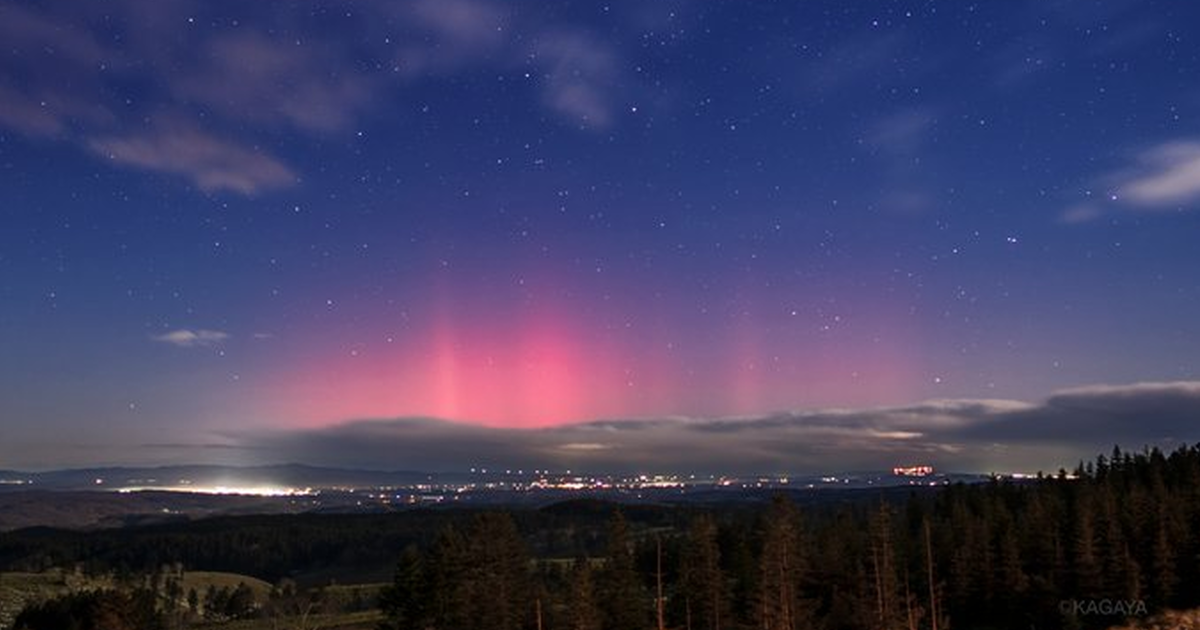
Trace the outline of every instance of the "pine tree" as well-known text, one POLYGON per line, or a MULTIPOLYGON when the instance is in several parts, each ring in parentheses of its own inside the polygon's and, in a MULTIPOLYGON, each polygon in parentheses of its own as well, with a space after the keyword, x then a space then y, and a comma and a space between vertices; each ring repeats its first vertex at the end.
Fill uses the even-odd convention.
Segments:
POLYGON ((206 590, 203 600, 203 615, 207 618, 214 618, 219 614, 220 606, 218 600, 219 596, 219 592, 214 584, 210 584, 206 590))
POLYGON ((422 556, 414 546, 408 546, 401 555, 396 568, 392 584, 380 593, 380 607, 386 619, 378 625, 379 630, 417 630, 424 627, 426 620, 425 604, 428 595, 425 590, 427 578, 422 556))
POLYGON ((483 513, 475 518, 467 539, 469 563, 461 587, 466 591, 468 616, 471 627, 493 630, 519 630, 526 619, 533 616, 536 601, 531 596, 529 575, 529 559, 511 516, 506 513, 483 513))
POLYGON ((439 630, 473 630, 468 624, 466 612, 469 596, 463 587, 467 565, 470 561, 464 538, 453 526, 448 526, 440 532, 428 554, 426 577, 429 595, 428 617, 431 625, 439 630))
POLYGON ((710 515, 703 515, 693 520, 689 532, 683 557, 682 579, 685 602, 685 616, 688 627, 694 630, 719 630, 730 625, 729 598, 727 583, 720 564, 721 560, 718 542, 718 527, 710 515))
POLYGON ((881 630, 889 630, 904 626, 904 616, 896 570, 896 557, 894 551, 890 506, 883 502, 872 516, 869 523, 870 540, 870 563, 875 599, 875 627, 881 630))
POLYGON ((627 523, 621 513, 617 511, 609 523, 605 565, 600 578, 601 610, 604 630, 638 630, 650 626, 651 609, 642 583, 636 571, 632 542, 629 535, 627 523))
POLYGON ((239 582, 237 586, 231 593, 226 603, 224 612, 226 617, 235 619, 247 617, 254 610, 256 603, 253 592, 247 584, 243 582, 239 582))
POLYGON ((1014 604, 1024 598, 1028 585, 1028 581, 1022 565, 1021 553, 1014 524, 1010 515, 1005 511, 997 515, 999 521, 996 545, 996 552, 998 575, 995 581, 998 596, 994 598, 1002 609, 1014 610, 1014 604))
POLYGON ((722 537, 720 548, 725 550, 725 558, 724 564, 729 582, 731 627, 743 627, 752 624, 757 618, 757 611, 754 605, 754 593, 758 591, 759 568, 757 559, 752 549, 750 532, 744 523, 735 523, 722 537))
POLYGON ((568 610, 569 630, 601 630, 601 617, 599 608, 597 604, 593 570, 590 561, 585 558, 577 558, 573 564, 570 580, 570 596, 568 602, 568 610))
POLYGON ((1172 602, 1178 580, 1176 570, 1174 552, 1169 536, 1165 517, 1160 516, 1154 530, 1154 538, 1152 544, 1152 552, 1150 585, 1155 603, 1159 606, 1165 606, 1172 602))
POLYGON ((1102 576, 1101 559, 1098 554, 1098 545, 1093 504, 1086 495, 1078 499, 1075 519, 1073 569, 1075 591, 1080 597, 1101 598, 1102 576))
POLYGON ((924 544, 925 570, 928 594, 927 613, 930 621, 929 626, 931 630, 948 630, 949 624, 944 612, 940 594, 940 590, 936 576, 934 558, 932 528, 930 522, 927 518, 922 524, 924 544))
POLYGON ((802 582, 806 575, 808 558, 804 548, 799 523, 799 516, 793 504, 783 496, 776 496, 765 517, 762 551, 760 557, 760 574, 756 602, 758 626, 764 630, 796 630, 807 626, 809 622, 809 612, 807 602, 802 598, 801 589, 802 582))

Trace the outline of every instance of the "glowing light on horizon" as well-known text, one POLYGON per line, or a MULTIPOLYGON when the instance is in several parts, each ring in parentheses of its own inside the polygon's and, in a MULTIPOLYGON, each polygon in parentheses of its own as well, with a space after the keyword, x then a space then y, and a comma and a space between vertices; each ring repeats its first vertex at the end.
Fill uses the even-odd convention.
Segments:
POLYGON ((135 486, 118 488, 114 491, 124 494, 143 492, 167 492, 212 495, 227 495, 269 497, 304 496, 312 496, 317 493, 311 488, 300 488, 265 486, 226 486, 222 485, 212 486, 178 485, 180 486, 135 486))

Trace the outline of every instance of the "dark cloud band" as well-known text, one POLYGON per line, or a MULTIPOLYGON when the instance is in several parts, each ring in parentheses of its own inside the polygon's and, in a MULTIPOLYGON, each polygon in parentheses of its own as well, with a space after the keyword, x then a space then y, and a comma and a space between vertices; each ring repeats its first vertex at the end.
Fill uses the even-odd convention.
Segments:
POLYGON ((501 429, 418 418, 355 421, 328 428, 237 436, 238 440, 284 459, 327 464, 396 469, 461 470, 473 467, 570 468, 600 472, 675 471, 706 473, 807 472, 885 468, 895 464, 918 461, 960 471, 1051 471, 1107 450, 1116 444, 1132 449, 1150 445, 1168 446, 1200 438, 1200 382, 1178 382, 1075 389, 1058 392, 1038 404, 1001 400, 940 400, 902 407, 794 412, 739 419, 671 418, 596 422, 539 429, 501 429))

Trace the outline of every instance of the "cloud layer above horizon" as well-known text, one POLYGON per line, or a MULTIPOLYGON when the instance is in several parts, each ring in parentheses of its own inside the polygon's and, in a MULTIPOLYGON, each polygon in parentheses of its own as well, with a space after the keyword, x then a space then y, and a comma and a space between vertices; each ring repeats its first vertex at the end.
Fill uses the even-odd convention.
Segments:
POLYGON ((572 470, 593 472, 802 473, 885 469, 898 464, 930 463, 941 469, 965 472, 1053 472, 1109 452, 1114 445, 1135 450, 1150 446, 1168 450, 1200 439, 1200 382, 1173 382, 1075 388, 1060 391, 1037 403, 1006 400, 933 400, 907 406, 786 412, 746 418, 670 418, 600 421, 536 429, 510 429, 460 424, 425 418, 356 421, 318 429, 224 434, 228 445, 251 450, 256 461, 299 462, 339 466, 397 470, 464 471, 471 468, 572 470))

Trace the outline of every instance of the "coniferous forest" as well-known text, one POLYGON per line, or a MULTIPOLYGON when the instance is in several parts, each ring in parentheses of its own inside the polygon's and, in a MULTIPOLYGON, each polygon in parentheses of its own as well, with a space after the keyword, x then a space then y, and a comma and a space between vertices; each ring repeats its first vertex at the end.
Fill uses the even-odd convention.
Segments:
MULTIPOLYGON (((81 596, 28 608, 14 627, 40 630, 39 620, 96 614, 137 616, 129 627, 188 626, 188 617, 170 612, 207 605, 177 592, 173 609, 160 594, 147 605, 145 580, 131 579, 166 563, 198 570, 237 570, 288 587, 292 598, 320 585, 314 569, 336 572, 342 582, 369 581, 384 562, 389 583, 361 607, 382 609, 381 629, 471 630, 788 629, 1104 628, 1200 604, 1200 473, 1200 445, 1173 451, 1114 452, 1066 471, 1027 480, 866 492, 813 503, 804 493, 780 494, 766 504, 715 506, 618 505, 587 500, 517 511, 435 510, 371 516, 321 515, 200 521, 191 524, 85 534, 39 530, 0 535, 0 569, 14 570, 74 564, 91 573, 115 572, 140 587, 114 599, 81 596)), ((235 613, 191 620, 204 623, 266 614, 267 607, 246 602, 235 613)))
POLYGON ((999 482, 948 487, 939 492, 804 511, 782 496, 754 515, 698 514, 679 530, 633 529, 619 512, 609 521, 603 553, 566 562, 540 562, 529 555, 511 518, 502 514, 479 515, 467 528, 444 530, 434 545, 405 551, 382 604, 389 620, 385 628, 569 628, 575 630, 667 627, 712 630, 727 628, 795 629, 1104 627, 1166 609, 1200 606, 1200 535, 1191 525, 1200 515, 1200 449, 1188 447, 1167 455, 1154 451, 1128 455, 1117 450, 1079 468, 1024 483, 999 482))

